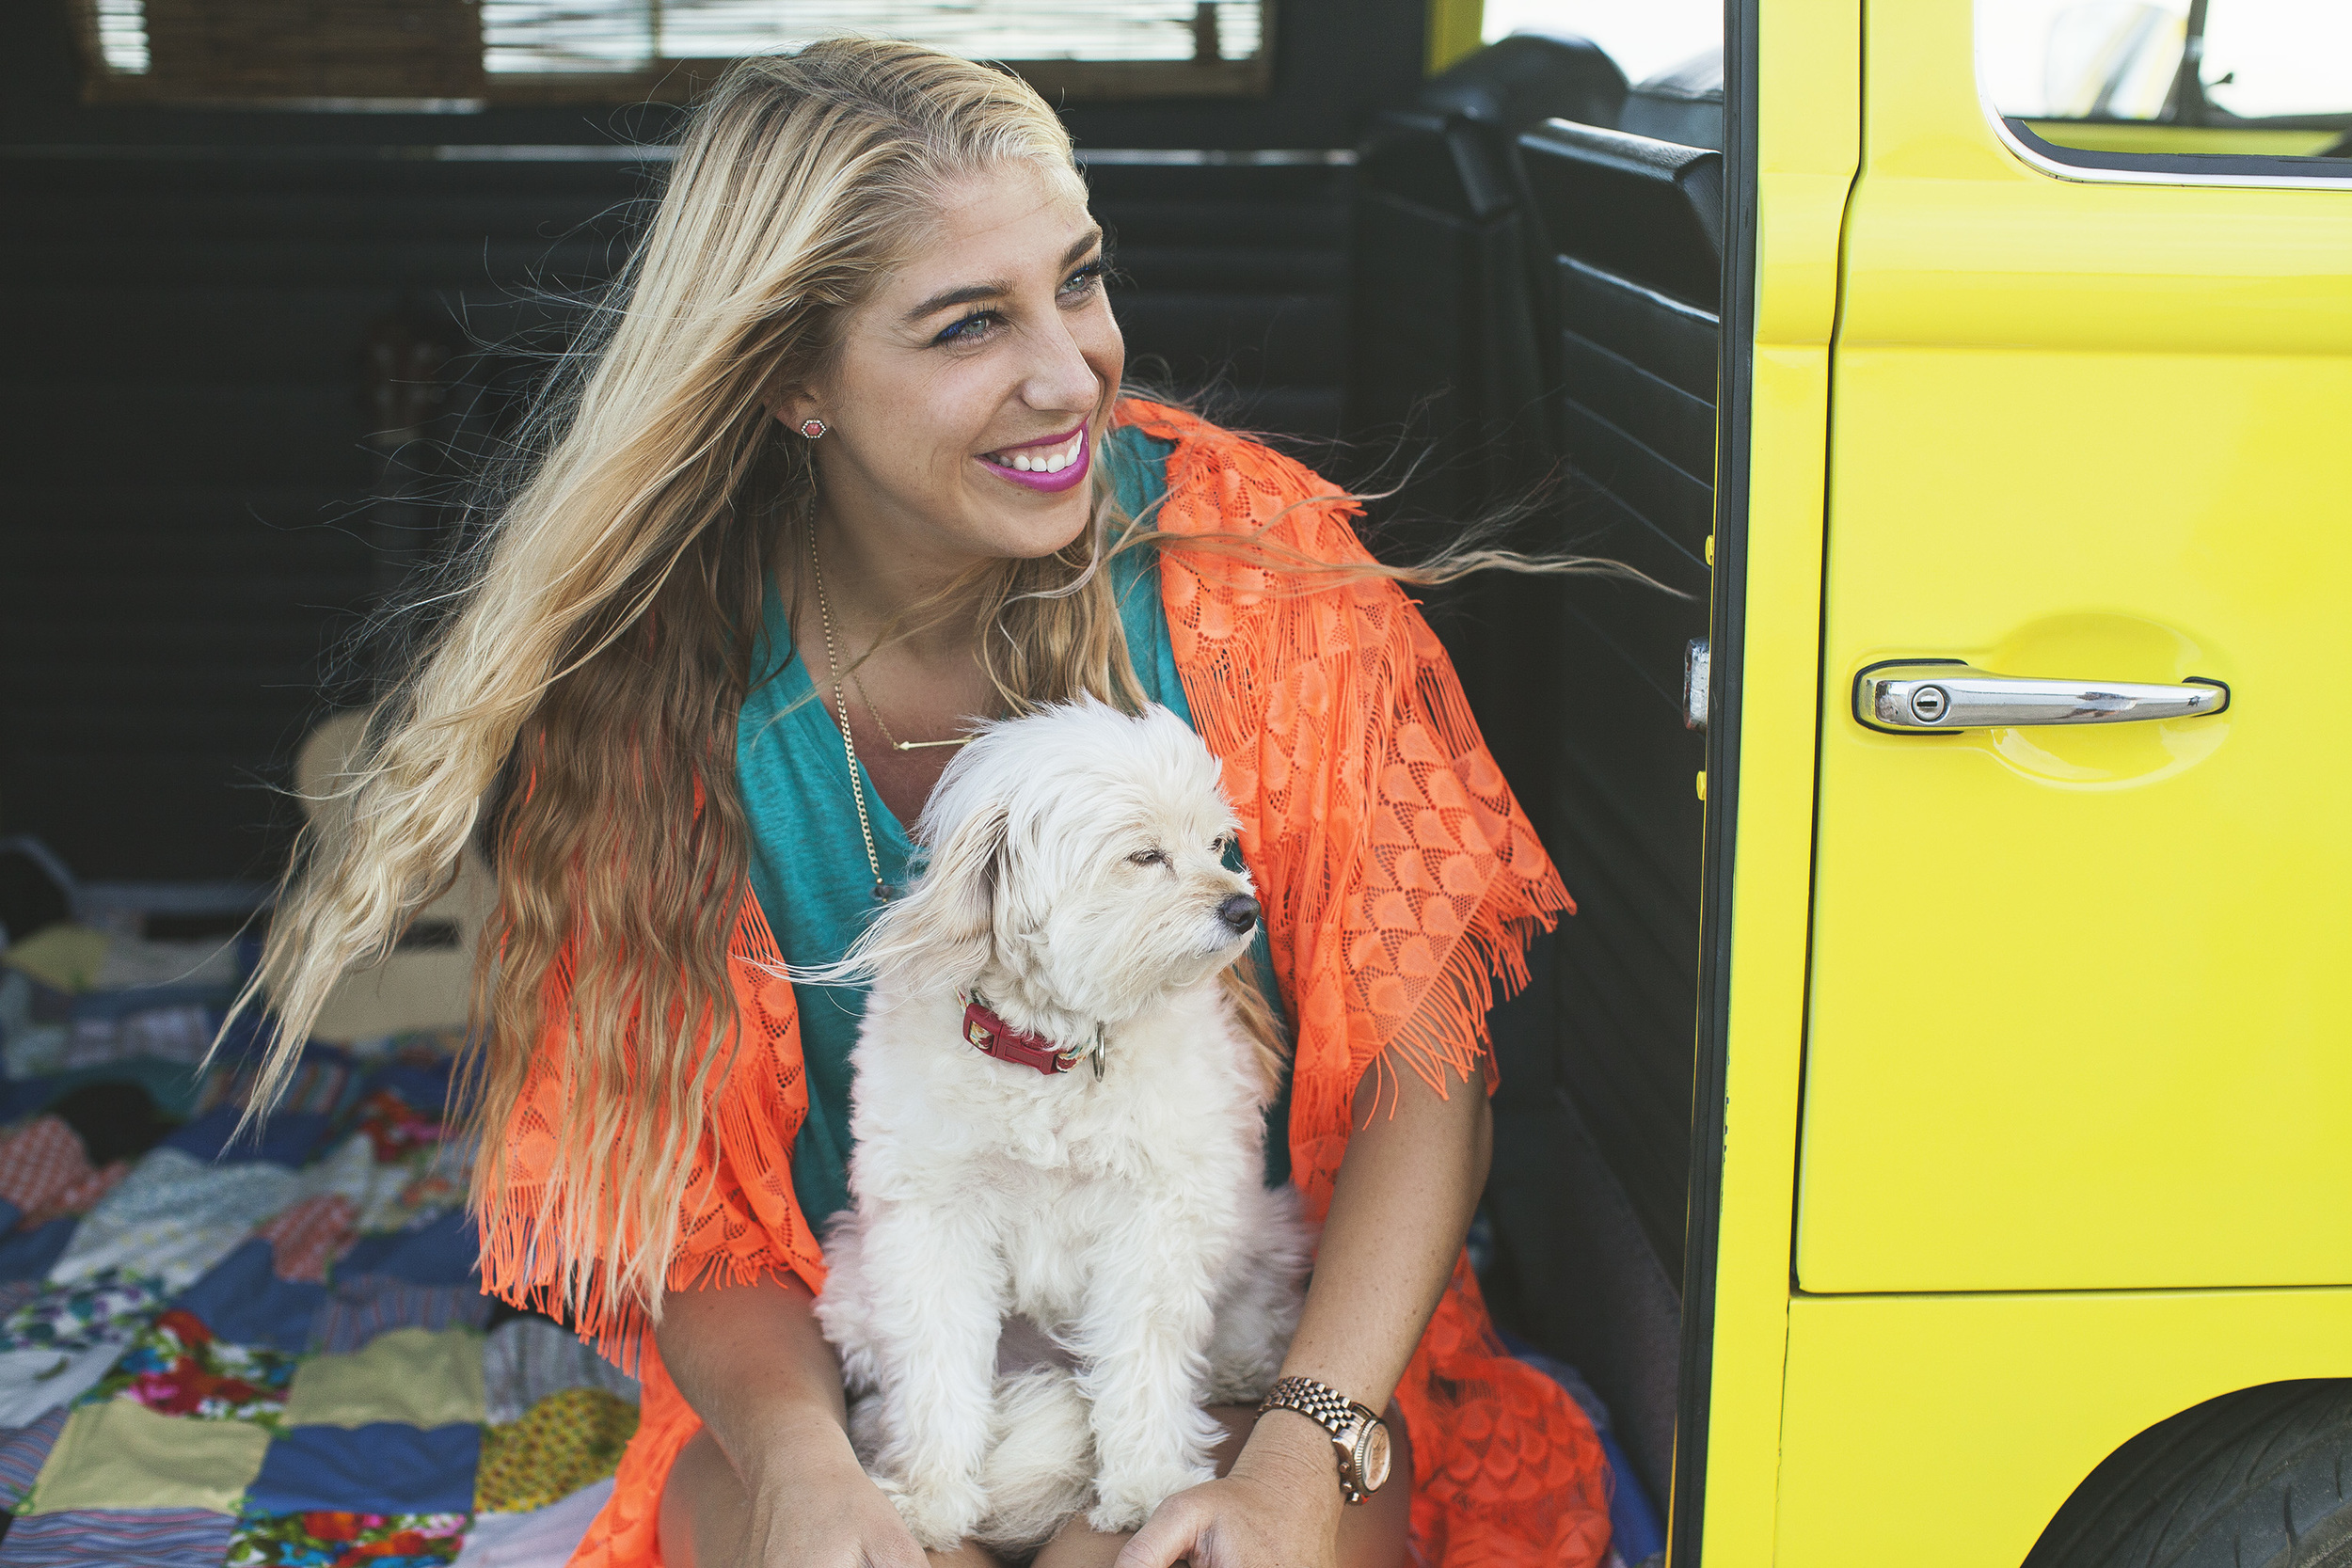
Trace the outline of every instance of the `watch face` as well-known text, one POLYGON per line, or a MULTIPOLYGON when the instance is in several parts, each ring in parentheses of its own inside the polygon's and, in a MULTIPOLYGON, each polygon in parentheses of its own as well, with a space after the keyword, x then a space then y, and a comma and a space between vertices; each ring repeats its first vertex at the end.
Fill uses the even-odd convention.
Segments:
POLYGON ((1388 1480, 1391 1462, 1391 1451, 1390 1434, 1384 1423, 1378 1420, 1366 1422, 1359 1436, 1356 1450, 1357 1483, 1359 1490, 1368 1493, 1376 1492, 1388 1480))

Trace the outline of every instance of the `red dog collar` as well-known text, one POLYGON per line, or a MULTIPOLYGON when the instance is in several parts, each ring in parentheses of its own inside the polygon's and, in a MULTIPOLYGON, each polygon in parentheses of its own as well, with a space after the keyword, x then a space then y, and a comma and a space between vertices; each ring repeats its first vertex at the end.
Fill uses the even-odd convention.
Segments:
POLYGON ((1064 1053, 1041 1036, 1014 1029, 976 997, 966 1005, 965 1034, 967 1041, 990 1057, 1022 1066, 1048 1075, 1068 1071, 1075 1059, 1074 1053, 1064 1053))

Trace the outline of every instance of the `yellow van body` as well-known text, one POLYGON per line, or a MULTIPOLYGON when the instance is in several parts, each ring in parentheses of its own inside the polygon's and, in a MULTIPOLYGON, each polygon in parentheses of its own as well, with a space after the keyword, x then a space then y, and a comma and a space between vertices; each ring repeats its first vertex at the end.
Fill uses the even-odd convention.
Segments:
POLYGON ((1970 0, 1759 0, 1733 10, 1732 50, 1754 49, 1756 218, 1736 790, 1713 789, 1709 831, 1737 844, 1708 923, 1722 973, 1723 1131, 1700 1471, 1677 1475, 1677 1519, 1704 1525, 1669 1560, 1818 1568, 2014 1568, 2084 1477, 2136 1433, 2218 1394, 2280 1379, 2352 1376, 2352 1058, 2340 992, 2352 937, 2332 895, 2352 882, 2352 732, 2330 709, 2352 643, 2352 183, 2209 185, 2061 177, 2013 150, 1979 98, 1970 0), (1856 673, 1900 657, 1958 657, 2011 675, 2227 683, 2225 713, 2156 724, 1917 736, 1873 733, 1852 717, 1856 673))

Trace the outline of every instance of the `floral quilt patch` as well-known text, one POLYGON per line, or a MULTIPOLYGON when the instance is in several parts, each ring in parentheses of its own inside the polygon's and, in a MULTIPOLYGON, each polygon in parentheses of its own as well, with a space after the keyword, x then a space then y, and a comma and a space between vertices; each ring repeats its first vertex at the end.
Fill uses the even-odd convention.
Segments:
POLYGON ((264 1347, 225 1343, 191 1313, 177 1308, 167 1311, 136 1337, 116 1366, 82 1399, 86 1404, 112 1399, 125 1399, 161 1414, 212 1419, 244 1419, 273 1427, 286 1402, 297 1357, 264 1347))
POLYGON ((367 1096, 358 1108, 356 1127, 370 1137, 378 1162, 394 1164, 412 1151, 439 1144, 444 1134, 443 1123, 437 1117, 419 1110, 389 1089, 380 1089, 367 1096))
POLYGON ((280 1514, 248 1514, 240 1518, 226 1559, 225 1568, 438 1568, 456 1560, 470 1518, 466 1513, 394 1514, 320 1511, 280 1514))
POLYGON ((92 1349, 153 1311, 168 1291, 163 1279, 111 1267, 71 1285, 49 1287, 0 1321, 0 1351, 37 1349, 71 1353, 92 1349))

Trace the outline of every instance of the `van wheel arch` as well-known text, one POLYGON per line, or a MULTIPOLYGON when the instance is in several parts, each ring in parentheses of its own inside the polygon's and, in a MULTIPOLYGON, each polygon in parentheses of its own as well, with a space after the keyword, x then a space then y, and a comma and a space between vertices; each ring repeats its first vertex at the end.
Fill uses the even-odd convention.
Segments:
POLYGON ((2101 1463, 2058 1510, 2024 1562, 2028 1568, 2352 1568, 2352 1379, 2312 1379, 2267 1384, 2225 1394, 2161 1421, 2129 1440, 2101 1463))

